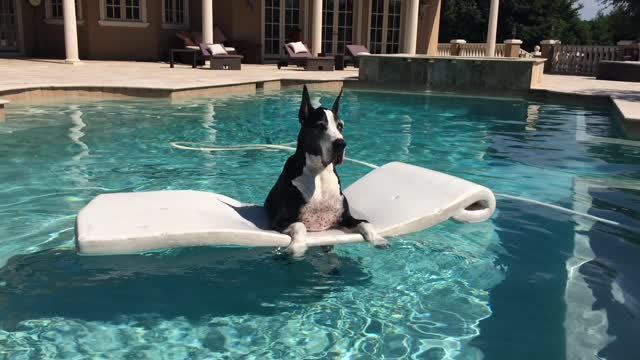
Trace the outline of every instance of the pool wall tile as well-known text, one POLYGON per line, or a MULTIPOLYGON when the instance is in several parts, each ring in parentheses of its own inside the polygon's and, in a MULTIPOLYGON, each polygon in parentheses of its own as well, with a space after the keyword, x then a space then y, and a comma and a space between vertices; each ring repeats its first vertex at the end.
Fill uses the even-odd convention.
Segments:
POLYGON ((406 90, 467 91, 525 91, 530 89, 532 85, 540 82, 542 75, 540 71, 544 59, 515 59, 440 57, 381 55, 362 56, 359 74, 359 79, 366 86, 368 85, 406 90))

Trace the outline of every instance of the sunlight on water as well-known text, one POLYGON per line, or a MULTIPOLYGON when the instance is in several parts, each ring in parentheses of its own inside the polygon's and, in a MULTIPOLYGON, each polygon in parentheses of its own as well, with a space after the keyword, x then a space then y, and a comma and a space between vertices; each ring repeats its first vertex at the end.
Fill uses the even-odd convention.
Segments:
MULTIPOLYGON (((393 239, 390 251, 380 251, 366 244, 341 245, 330 258, 313 250, 304 261, 292 262, 274 257, 270 249, 213 248, 176 249, 137 255, 102 257, 77 256, 73 250, 75 214, 94 196, 107 192, 190 189, 220 192, 246 202, 261 203, 282 168, 287 151, 199 153, 170 148, 170 141, 203 142, 222 146, 249 143, 284 143, 296 139, 299 93, 288 90, 276 93, 180 101, 110 101, 50 106, 15 106, 7 109, 7 119, 0 127, 0 266, 0 358, 125 358, 345 358, 499 358, 498 346, 522 346, 527 342, 497 331, 512 313, 493 309, 533 309, 540 305, 534 297, 508 297, 526 283, 559 308, 567 276, 561 274, 572 251, 574 220, 568 216, 511 202, 502 203, 491 222, 465 225, 447 222, 426 231, 393 239), (540 245, 521 258, 518 251, 534 241, 540 245)), ((379 165, 392 161, 403 161, 456 175, 500 191, 572 208, 574 179, 602 174, 638 181, 638 153, 628 149, 617 164, 606 152, 617 152, 619 145, 606 145, 594 155, 590 144, 576 143, 575 117, 581 113, 596 136, 616 136, 607 112, 522 101, 404 95, 346 91, 341 109, 350 157, 379 165)), ((562 339, 564 316, 561 312, 551 320, 547 359, 565 350, 551 338, 562 339)), ((339 169, 344 187, 369 171, 366 167, 347 162, 339 169)), ((320 102, 330 105, 333 96, 322 92, 320 102)), ((532 315, 531 331, 539 331, 532 315)), ((624 298, 625 288, 617 289, 624 298)))

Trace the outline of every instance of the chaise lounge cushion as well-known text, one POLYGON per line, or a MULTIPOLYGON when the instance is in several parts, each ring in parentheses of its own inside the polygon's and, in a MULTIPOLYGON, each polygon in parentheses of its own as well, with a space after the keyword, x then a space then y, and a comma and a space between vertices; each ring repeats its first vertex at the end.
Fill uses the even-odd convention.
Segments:
POLYGON ((311 53, 305 45, 303 43, 302 45, 306 51, 301 52, 297 53, 294 50, 292 43, 286 43, 284 47, 286 51, 289 58, 293 60, 305 60, 309 58, 313 57, 311 53))
POLYGON ((222 45, 218 44, 209 44, 207 46, 210 54, 214 56, 219 55, 228 55, 228 53, 222 45))
MULTIPOLYGON (((197 47, 199 43, 202 43, 202 36, 200 32, 195 32, 179 31, 175 34, 179 39, 183 41, 186 48, 192 48, 193 46, 197 47)), ((219 27, 214 27, 213 37, 214 43, 222 45, 227 53, 235 53, 236 49, 233 47, 224 45, 228 40, 221 31, 219 27)))
POLYGON ((301 53, 309 53, 308 49, 305 46, 302 42, 291 42, 293 43, 289 43, 294 53, 298 54, 301 53))
POLYGON ((346 46, 347 50, 350 54, 350 55, 355 57, 361 55, 370 55, 370 54, 369 50, 365 47, 366 46, 360 45, 351 44, 346 46))

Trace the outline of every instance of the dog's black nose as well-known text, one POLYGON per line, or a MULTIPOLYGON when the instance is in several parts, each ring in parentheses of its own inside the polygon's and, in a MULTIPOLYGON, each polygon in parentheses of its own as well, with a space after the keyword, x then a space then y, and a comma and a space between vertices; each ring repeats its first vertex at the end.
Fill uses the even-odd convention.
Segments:
POLYGON ((334 143, 332 144, 333 148, 334 151, 339 152, 343 151, 346 148, 347 144, 344 139, 338 139, 332 142, 334 143))

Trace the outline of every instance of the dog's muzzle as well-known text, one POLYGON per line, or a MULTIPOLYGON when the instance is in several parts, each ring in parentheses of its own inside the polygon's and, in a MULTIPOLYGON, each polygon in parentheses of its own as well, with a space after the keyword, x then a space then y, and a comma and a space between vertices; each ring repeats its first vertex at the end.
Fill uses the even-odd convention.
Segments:
POLYGON ((333 155, 334 153, 334 158, 333 162, 337 165, 342 163, 344 159, 344 152, 347 145, 347 144, 344 139, 338 139, 334 141, 333 141, 332 145, 333 155))

